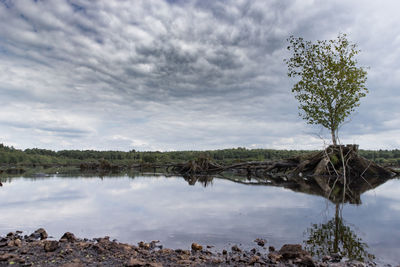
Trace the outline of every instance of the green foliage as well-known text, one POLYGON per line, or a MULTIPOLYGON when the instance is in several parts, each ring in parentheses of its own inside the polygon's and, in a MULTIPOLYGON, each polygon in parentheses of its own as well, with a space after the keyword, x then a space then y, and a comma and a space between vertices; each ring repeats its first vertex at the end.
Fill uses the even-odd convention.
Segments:
MULTIPOLYGON (((71 150, 54 151, 42 149, 32 149, 20 150, 0 144, 0 165, 7 165, 49 166, 59 165, 68 166, 75 165, 79 166, 80 163, 100 162, 104 160, 115 165, 127 165, 141 163, 168 163, 185 162, 189 160, 193 160, 203 156, 221 164, 231 164, 239 162, 252 161, 275 160, 283 159, 307 154, 313 151, 295 150, 254 149, 237 148, 217 150, 199 151, 174 151, 168 152, 150 151, 140 152, 132 150, 128 152, 120 151, 71 150)), ((380 150, 376 151, 366 150, 359 150, 360 155, 379 163, 394 165, 400 166, 400 150, 380 150)), ((332 161, 337 160, 332 157, 332 161)))
POLYGON ((355 109, 359 104, 360 99, 365 96, 368 91, 365 85, 367 77, 367 73, 364 68, 358 67, 355 57, 359 52, 356 45, 349 42, 345 34, 339 34, 336 40, 319 40, 315 43, 291 36, 288 40, 289 43, 288 50, 292 52, 292 57, 284 61, 288 66, 288 76, 301 78, 293 87, 292 91, 299 102, 300 116, 310 124, 317 124, 331 130, 333 143, 336 144, 336 133, 339 127, 344 121, 355 109))

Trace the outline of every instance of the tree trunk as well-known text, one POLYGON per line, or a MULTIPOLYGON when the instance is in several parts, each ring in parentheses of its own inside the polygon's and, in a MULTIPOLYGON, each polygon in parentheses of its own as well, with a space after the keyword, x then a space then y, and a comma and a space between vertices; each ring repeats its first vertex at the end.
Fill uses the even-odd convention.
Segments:
POLYGON ((336 139, 337 141, 335 129, 331 129, 332 141, 334 146, 338 145, 337 144, 336 139))

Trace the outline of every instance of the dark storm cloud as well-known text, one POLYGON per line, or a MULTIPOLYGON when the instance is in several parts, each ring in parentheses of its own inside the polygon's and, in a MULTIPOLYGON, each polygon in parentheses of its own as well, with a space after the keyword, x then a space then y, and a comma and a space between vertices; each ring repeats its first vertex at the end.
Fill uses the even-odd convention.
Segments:
MULTIPOLYGON (((375 105, 394 114, 400 113, 395 106, 384 107, 400 96, 395 90, 398 80, 394 74, 399 71, 398 54, 398 33, 383 34, 381 30, 390 24, 394 32, 398 22, 389 19, 369 20, 370 11, 383 15, 393 9, 397 2, 390 2, 387 7, 362 2, 330 1, 165 1, 158 0, 140 1, 70 1, 1 1, 0 6, 0 83, 1 101, 0 126, 5 135, 1 141, 23 147, 40 146, 54 148, 145 149, 198 149, 240 146, 299 148, 318 145, 320 140, 307 138, 310 132, 319 132, 316 128, 307 128, 297 117, 297 105, 290 93, 291 81, 286 77, 283 59, 288 56, 285 50, 287 37, 292 34, 314 40, 333 38, 340 32, 347 32, 363 49, 362 63, 371 66, 370 84, 379 89, 370 93, 375 95, 360 106, 360 115, 352 120, 357 129, 343 127, 343 133, 356 139, 387 130, 397 132, 396 121, 381 115, 375 105), (12 125, 29 125, 30 132, 12 130, 12 125), (385 44, 394 51, 382 54, 385 44), (393 73, 388 80, 382 75, 389 70, 393 73), (385 38, 366 38, 374 34, 385 38), (366 33, 364 28, 370 26, 371 31, 366 33)), ((380 146, 389 144, 387 139, 380 146)))

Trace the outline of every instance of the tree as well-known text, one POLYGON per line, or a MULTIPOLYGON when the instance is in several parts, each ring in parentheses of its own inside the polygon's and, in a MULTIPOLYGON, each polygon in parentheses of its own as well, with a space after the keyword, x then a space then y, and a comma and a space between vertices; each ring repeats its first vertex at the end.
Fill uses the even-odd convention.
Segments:
POLYGON ((364 68, 357 66, 356 55, 361 51, 357 49, 357 45, 349 42, 345 34, 339 34, 336 40, 319 40, 315 43, 291 36, 288 40, 289 43, 288 50, 292 52, 292 56, 284 61, 288 67, 288 77, 298 77, 301 79, 293 86, 292 91, 299 102, 300 116, 310 124, 318 124, 330 130, 333 144, 337 145, 337 135, 339 127, 345 120, 359 105, 360 98, 364 97, 368 91, 365 85, 367 78, 367 73, 364 68))

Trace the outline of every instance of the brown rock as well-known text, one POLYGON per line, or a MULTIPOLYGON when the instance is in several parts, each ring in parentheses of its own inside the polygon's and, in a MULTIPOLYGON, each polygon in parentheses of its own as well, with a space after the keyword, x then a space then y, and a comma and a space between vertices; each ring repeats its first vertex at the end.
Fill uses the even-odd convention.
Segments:
POLYGON ((248 263, 248 264, 253 265, 258 262, 260 258, 258 256, 255 256, 251 257, 251 258, 248 263))
POLYGON ((308 255, 308 253, 301 248, 303 247, 299 244, 286 244, 282 246, 283 247, 279 250, 279 254, 283 256, 281 257, 286 260, 289 259, 301 258, 302 257, 306 255, 308 255))
POLYGON ((193 251, 200 251, 204 248, 202 246, 196 243, 192 243, 191 248, 193 251))
POLYGON ((272 252, 268 254, 268 258, 274 262, 280 261, 282 257, 282 255, 281 255, 276 252, 272 252))
POLYGON ((45 241, 44 246, 44 250, 47 252, 52 252, 56 250, 58 247, 59 249, 59 242, 57 241, 51 240, 53 241, 45 241))
POLYGON ((67 241, 70 242, 75 242, 76 240, 76 238, 74 234, 69 232, 67 232, 61 237, 60 242, 62 239, 67 241))
POLYGON ((60 266, 61 267, 84 267, 84 265, 80 263, 67 263, 60 266))
POLYGON ((22 243, 20 239, 14 239, 16 240, 12 240, 8 241, 7 246, 10 247, 21 247, 22 245, 22 243))
POLYGON ((236 245, 235 245, 231 247, 232 252, 242 252, 242 250, 236 245))
POLYGON ((85 266, 79 258, 76 258, 71 261, 71 262, 61 265, 61 267, 83 267, 85 266))
POLYGON ((223 263, 223 260, 219 258, 215 258, 211 259, 211 262, 214 264, 219 264, 223 263))
POLYGON ((145 262, 135 258, 131 258, 125 265, 127 267, 137 267, 146 266, 146 263, 145 262))
POLYGON ((265 246, 266 240, 258 238, 253 241, 256 242, 258 246, 264 247, 265 246))
POLYGON ((140 248, 149 249, 151 248, 151 245, 148 243, 146 243, 142 241, 138 243, 138 245, 140 248))
POLYGON ((40 238, 40 240, 44 240, 48 238, 48 234, 47 233, 43 228, 41 228, 37 229, 33 234, 30 235, 37 239, 38 238, 40 238))
POLYGON ((311 256, 310 255, 306 255, 301 258, 295 261, 296 264, 300 264, 301 266, 314 267, 316 266, 311 256))
MULTIPOLYGON (((179 254, 181 254, 190 255, 190 251, 188 250, 176 249, 175 252, 179 254)), ((161 249, 163 250, 159 250, 162 251, 167 249, 161 249)))
POLYGON ((4 253, 6 254, 0 255, 0 261, 6 261, 12 258, 14 258, 17 256, 13 254, 4 253))
POLYGON ((22 247, 22 241, 19 239, 15 239, 14 241, 14 245, 18 247, 22 247))

